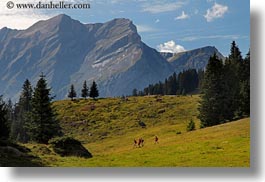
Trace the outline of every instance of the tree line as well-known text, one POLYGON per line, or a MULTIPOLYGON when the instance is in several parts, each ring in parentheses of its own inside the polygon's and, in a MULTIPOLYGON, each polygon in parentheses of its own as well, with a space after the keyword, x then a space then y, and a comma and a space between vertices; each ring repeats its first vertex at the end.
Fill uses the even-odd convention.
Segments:
POLYGON ((190 69, 180 72, 178 75, 174 72, 170 77, 166 78, 164 82, 159 82, 155 84, 151 84, 147 87, 142 90, 143 91, 138 91, 137 89, 133 89, 132 94, 134 96, 158 95, 185 95, 192 92, 200 90, 202 83, 204 75, 204 71, 202 70, 190 69))
MULTIPOLYGON (((47 82, 44 75, 42 74, 36 85, 36 86, 33 90, 29 80, 28 79, 24 82, 18 103, 13 105, 10 99, 6 104, 3 100, 1 95, 0 98, 0 139, 10 139, 17 142, 26 143, 30 141, 47 144, 50 139, 56 136, 63 136, 62 130, 56 117, 56 113, 53 108, 51 103, 54 97, 51 97, 50 93, 51 89, 47 87, 47 82)), ((89 90, 85 80, 81 92, 81 96, 86 99, 88 96, 94 99, 99 96, 99 91, 98 91, 96 82, 94 80, 89 90)), ((76 97, 76 93, 72 84, 68 96, 72 99, 76 97)))
POLYGON ((10 139, 14 141, 25 143, 30 141, 47 144, 50 139, 56 136, 62 136, 62 131, 59 122, 56 118, 56 114, 52 106, 51 102, 53 98, 50 94, 51 89, 47 87, 47 82, 44 75, 42 74, 36 85, 36 86, 33 90, 29 80, 28 79, 24 82, 18 103, 13 106, 11 101, 9 100, 7 104, 3 101, 2 97, 0 97, 0 131, 0 138, 5 140, 10 139))
POLYGON ((178 74, 174 73, 163 82, 159 82, 155 84, 151 84, 147 87, 140 91, 133 89, 132 94, 134 96, 157 95, 183 95, 197 91, 197 93, 201 93, 201 99, 199 107, 199 115, 198 117, 201 121, 201 127, 206 127, 215 125, 238 119, 245 117, 250 116, 250 50, 244 58, 243 58, 240 50, 234 40, 231 44, 230 53, 228 57, 224 60, 218 58, 216 54, 210 57, 205 70, 198 70, 192 69, 186 70, 178 74))
MULTIPOLYGON (((84 81, 83 86, 81 92, 81 97, 87 99, 85 98, 90 97, 94 99, 98 97, 99 95, 99 93, 96 82, 94 81, 93 81, 91 86, 90 89, 88 88, 87 83, 88 82, 84 81)), ((72 100, 76 97, 77 97, 77 93, 76 92, 73 83, 70 87, 70 89, 68 93, 68 97, 72 100)))
POLYGON ((244 117, 250 115, 250 51, 243 59, 240 50, 234 40, 231 45, 230 53, 224 62, 214 54, 209 60, 204 76, 201 100, 199 108, 199 115, 198 117, 201 121, 201 127, 206 127, 215 125, 223 123, 244 117))

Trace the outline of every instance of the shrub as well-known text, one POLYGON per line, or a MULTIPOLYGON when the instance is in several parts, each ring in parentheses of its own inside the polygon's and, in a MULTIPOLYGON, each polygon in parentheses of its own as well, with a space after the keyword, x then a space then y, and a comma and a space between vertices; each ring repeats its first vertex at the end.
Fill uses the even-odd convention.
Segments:
POLYGON ((166 110, 164 109, 160 109, 159 111, 158 109, 158 114, 161 114, 166 112, 166 110))
POLYGON ((139 121, 138 123, 142 128, 146 128, 146 124, 142 121, 139 121))
POLYGON ((177 131, 176 134, 178 135, 182 133, 181 131, 177 131))
POLYGON ((49 145, 50 143, 52 147, 54 151, 54 152, 58 153, 61 156, 74 156, 88 158, 92 158, 92 154, 81 144, 81 142, 71 137, 65 136, 67 137, 61 137, 55 138, 49 141, 49 145))
POLYGON ((191 131, 195 130, 195 122, 191 119, 187 126, 187 130, 188 132, 191 131))

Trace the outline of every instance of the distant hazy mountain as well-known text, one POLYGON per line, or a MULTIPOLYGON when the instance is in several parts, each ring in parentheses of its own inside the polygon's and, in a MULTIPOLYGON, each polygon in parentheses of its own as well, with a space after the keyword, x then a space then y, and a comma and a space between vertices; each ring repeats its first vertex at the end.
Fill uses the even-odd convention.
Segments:
POLYGON ((200 69, 204 69, 206 66, 211 55, 212 56, 215 52, 217 56, 223 60, 225 59, 223 55, 214 47, 210 46, 208 46, 206 47, 200 48, 188 51, 175 54, 169 53, 161 53, 161 54, 164 58, 168 60, 168 61, 173 67, 176 72, 183 71, 181 70, 186 70, 191 68, 199 70, 200 69))
POLYGON ((160 52, 160 53, 164 58, 168 60, 169 59, 173 57, 174 55, 174 53, 166 52, 160 52))
POLYGON ((70 84, 74 84, 78 94, 81 89, 83 81, 86 80, 90 83, 94 80, 98 83, 101 97, 108 96, 115 96, 131 94, 133 88, 142 89, 147 85, 163 79, 173 72, 173 67, 155 50, 147 46, 142 42, 135 25, 129 19, 115 19, 106 23, 88 24, 83 24, 65 15, 59 15, 48 20, 38 22, 26 30, 13 30, 6 28, 0 29, 0 93, 9 98, 18 98, 23 82, 28 78, 34 85, 42 72, 46 75, 53 92, 56 96, 56 99, 61 99, 66 97, 70 84))

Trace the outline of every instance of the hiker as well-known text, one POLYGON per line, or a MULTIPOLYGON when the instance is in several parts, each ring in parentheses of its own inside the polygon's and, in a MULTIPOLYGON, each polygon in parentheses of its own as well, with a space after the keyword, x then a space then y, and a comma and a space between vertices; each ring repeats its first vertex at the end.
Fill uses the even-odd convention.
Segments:
POLYGON ((141 144, 143 148, 144 145, 144 140, 143 138, 141 144))
POLYGON ((143 138, 139 138, 138 143, 138 147, 140 148, 141 147, 142 139, 143 138))
POLYGON ((138 140, 134 139, 134 147, 137 147, 137 141, 138 140))
POLYGON ((138 146, 139 148, 144 146, 144 139, 143 138, 139 138, 138 142, 138 146))
POLYGON ((155 136, 155 144, 156 144, 160 143, 158 142, 158 138, 159 137, 155 136))

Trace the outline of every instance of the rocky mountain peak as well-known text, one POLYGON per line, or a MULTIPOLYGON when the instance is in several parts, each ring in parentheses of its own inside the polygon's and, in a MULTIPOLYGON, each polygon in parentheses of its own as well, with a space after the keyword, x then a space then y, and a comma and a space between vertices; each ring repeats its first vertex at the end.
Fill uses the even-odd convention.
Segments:
POLYGON ((131 20, 123 18, 114 19, 105 23, 84 24, 64 14, 61 14, 47 20, 39 21, 26 30, 13 30, 5 28, 0 30, 0 78, 0 94, 2 94, 7 98, 12 98, 14 101, 18 99, 23 82, 28 79, 35 85, 39 75, 43 72, 47 77, 48 82, 52 89, 56 99, 62 99, 66 98, 69 87, 73 83, 75 86, 76 90, 80 90, 85 79, 90 84, 94 79, 98 84, 101 97, 129 95, 134 88, 140 90, 151 84, 156 83, 163 80, 171 74, 175 70, 182 70, 184 68, 203 67, 207 63, 210 53, 204 54, 204 50, 200 53, 194 53, 190 55, 188 51, 180 55, 176 55, 181 59, 176 59, 169 62, 159 54, 156 50, 149 47, 142 42, 136 27, 131 20))
POLYGON ((32 25, 32 26, 25 30, 21 31, 21 36, 23 33, 23 37, 26 36, 30 36, 36 34, 36 32, 42 34, 46 34, 48 35, 57 33, 59 31, 73 31, 73 29, 80 29, 81 26, 84 30, 85 28, 85 26, 78 21, 77 20, 73 20, 70 16, 63 14, 61 14, 59 15, 46 20, 42 20, 32 25))

